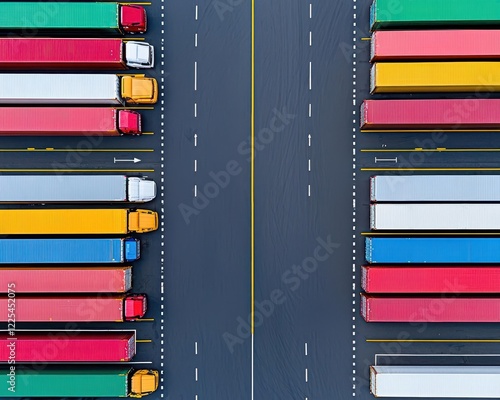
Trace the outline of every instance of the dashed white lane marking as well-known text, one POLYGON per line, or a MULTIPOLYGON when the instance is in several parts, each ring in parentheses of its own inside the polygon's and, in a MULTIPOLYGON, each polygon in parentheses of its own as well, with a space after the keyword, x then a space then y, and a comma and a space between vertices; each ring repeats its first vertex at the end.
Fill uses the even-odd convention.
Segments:
POLYGON ((309 379, 307 378, 309 378, 308 375, 308 370, 306 367, 305 372, 305 382, 307 383, 309 379))
POLYGON ((194 188, 194 197, 197 197, 198 189, 197 190, 197 186, 195 183, 194 188))
POLYGON ((198 355, 198 342, 195 342, 194 346, 195 344, 195 355, 198 355))
POLYGON ((312 47, 312 31, 310 31, 309 34, 309 46, 312 47))
POLYGON ((195 158, 194 163, 194 172, 197 172, 197 161, 195 158))
POLYGON ((195 20, 198 20, 198 5, 196 5, 195 8, 195 20))
POLYGON ((195 395, 195 400, 198 400, 198 395, 195 395))
POLYGON ((194 43, 195 47, 198 47, 198 35, 199 34, 195 33, 194 38, 194 43))
POLYGON ((197 383, 198 379, 198 368, 195 368, 195 380, 197 383))
POLYGON ((308 188, 308 197, 311 197, 311 186, 309 183, 308 188))
POLYGON ((197 91, 198 83, 198 66, 197 61, 195 61, 194 66, 194 90, 197 91))
POLYGON ((309 159, 308 162, 308 170, 310 173, 311 169, 311 159, 309 159))
POLYGON ((306 356, 308 356, 308 343, 305 343, 304 348, 305 357, 306 356))
POLYGON ((353 84, 353 131, 352 135, 353 143, 353 214, 353 243, 352 270, 353 274, 352 279, 352 330, 352 355, 353 361, 352 365, 353 369, 352 382, 352 396, 356 397, 356 321, 357 317, 356 294, 357 281, 356 272, 356 153, 355 149, 356 143, 357 119, 356 98, 356 40, 356 21, 357 17, 356 12, 356 0, 353 0, 353 49, 352 62, 353 84))
POLYGON ((313 104, 309 103, 309 111, 308 113, 309 117, 312 117, 312 105, 313 104))
POLYGON ((312 3, 310 3, 309 8, 309 18, 312 19, 313 13, 313 7, 312 3))
POLYGON ((308 146, 310 147, 312 143, 312 137, 310 133, 308 136, 308 146))
POLYGON ((310 62, 309 65, 309 90, 312 90, 312 62, 310 62))
POLYGON ((198 112, 198 110, 197 103, 194 103, 194 117, 197 118, 198 112))

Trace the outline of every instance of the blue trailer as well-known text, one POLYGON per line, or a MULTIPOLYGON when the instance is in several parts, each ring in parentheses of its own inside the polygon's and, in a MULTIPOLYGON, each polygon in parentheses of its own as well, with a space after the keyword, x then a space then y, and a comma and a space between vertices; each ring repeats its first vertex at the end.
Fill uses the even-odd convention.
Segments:
POLYGON ((134 261, 140 258, 140 241, 134 238, 104 238, 100 239, 0 239, 0 264, 62 264, 83 263, 88 264, 101 263, 121 263, 134 261))
POLYGON ((441 237, 429 238, 412 237, 410 238, 397 238, 376 237, 372 238, 366 238, 365 245, 365 256, 368 263, 459 263, 500 263, 500 238, 465 238, 461 237, 457 238, 445 238, 441 237))

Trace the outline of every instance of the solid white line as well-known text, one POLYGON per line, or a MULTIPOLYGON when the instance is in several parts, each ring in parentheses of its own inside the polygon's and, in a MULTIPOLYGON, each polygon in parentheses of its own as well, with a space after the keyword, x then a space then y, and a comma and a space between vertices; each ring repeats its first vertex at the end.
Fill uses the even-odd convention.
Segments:
POLYGON ((310 31, 309 34, 309 46, 312 47, 312 31, 310 31))
POLYGON ((198 342, 195 342, 195 355, 199 354, 198 353, 198 342))
POLYGON ((307 384, 308 380, 308 370, 306 367, 305 372, 305 381, 307 384))
POLYGON ((197 91, 197 79, 198 81, 197 72, 197 61, 195 61, 194 66, 194 90, 197 91))
POLYGON ((309 65, 309 90, 312 90, 312 62, 310 62, 309 65))
POLYGON ((198 368, 195 368, 195 381, 198 381, 198 368))
POLYGON ((198 35, 199 34, 195 33, 195 47, 198 47, 198 35))
POLYGON ((251 342, 251 400, 254 400, 254 333, 252 333, 251 342))
POLYGON ((310 5, 310 14, 309 15, 310 19, 312 19, 313 7, 312 2, 310 5))
POLYGON ((195 8, 195 20, 198 20, 198 5, 196 5, 195 8))
POLYGON ((305 354, 307 357, 308 353, 308 345, 309 344, 305 343, 305 354))

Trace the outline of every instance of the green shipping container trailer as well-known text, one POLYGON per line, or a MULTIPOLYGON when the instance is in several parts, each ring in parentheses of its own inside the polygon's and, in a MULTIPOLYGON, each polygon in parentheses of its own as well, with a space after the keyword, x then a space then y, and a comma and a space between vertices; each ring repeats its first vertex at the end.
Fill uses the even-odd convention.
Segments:
POLYGON ((460 26, 494 26, 500 24, 500 2, 497 0, 481 0, 477 2, 469 0, 373 0, 370 12, 370 26, 372 31, 387 28, 441 27, 460 26))
POLYGON ((152 370, 133 370, 129 368, 111 368, 99 367, 99 368, 71 366, 64 368, 47 368, 35 370, 27 368, 17 367, 13 370, 6 366, 1 369, 4 383, 0 384, 0 398, 13 397, 86 397, 132 397, 139 398, 155 391, 158 386, 158 371, 152 370))
POLYGON ((38 31, 64 34, 68 35, 68 31, 76 32, 80 31, 88 33, 100 33, 104 31, 117 33, 140 32, 145 32, 147 27, 147 18, 145 8, 139 5, 122 4, 115 2, 8 2, 1 1, 0 6, 0 31, 6 32, 15 31, 28 36, 37 35, 38 31))

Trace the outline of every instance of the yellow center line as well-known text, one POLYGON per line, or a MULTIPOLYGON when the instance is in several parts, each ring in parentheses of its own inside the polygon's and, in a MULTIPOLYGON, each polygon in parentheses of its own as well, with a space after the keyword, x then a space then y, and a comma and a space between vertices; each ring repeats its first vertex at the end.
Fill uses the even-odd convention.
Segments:
POLYGON ((361 40, 364 41, 370 41, 371 39, 371 37, 362 37, 361 40))
POLYGON ((140 339, 136 340, 136 343, 152 343, 152 340, 150 339, 140 339))
POLYGON ((141 319, 137 319, 133 322, 154 322, 154 318, 142 318, 141 319))
POLYGON ((400 343, 500 343, 500 339, 408 339, 404 340, 394 339, 367 339, 366 342, 371 343, 384 343, 382 342, 391 343, 397 342, 400 343))
POLYGON ((251 205, 251 260, 250 264, 251 270, 251 334, 254 335, 255 325, 255 0, 252 0, 251 8, 251 92, 251 197, 250 201, 251 205))

